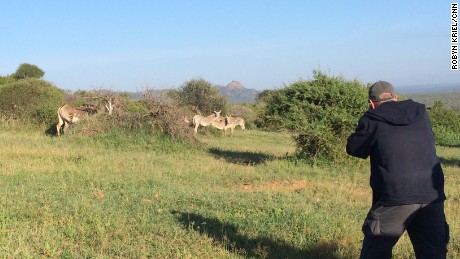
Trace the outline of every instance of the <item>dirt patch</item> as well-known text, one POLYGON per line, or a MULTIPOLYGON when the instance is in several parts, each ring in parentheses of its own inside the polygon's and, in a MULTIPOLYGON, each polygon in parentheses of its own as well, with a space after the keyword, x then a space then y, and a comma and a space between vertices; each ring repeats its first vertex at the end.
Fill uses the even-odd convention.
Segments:
POLYGON ((282 181, 272 181, 267 183, 259 184, 244 184, 241 188, 243 192, 250 192, 262 190, 286 191, 292 191, 305 188, 308 186, 307 182, 303 180, 284 180, 282 181))

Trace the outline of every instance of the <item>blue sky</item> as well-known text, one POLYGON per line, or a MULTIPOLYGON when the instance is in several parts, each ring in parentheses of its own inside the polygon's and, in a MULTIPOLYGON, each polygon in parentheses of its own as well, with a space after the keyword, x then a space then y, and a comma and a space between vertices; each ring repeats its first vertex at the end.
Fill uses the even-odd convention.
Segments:
POLYGON ((36 65, 45 71, 45 79, 62 89, 75 90, 79 89, 88 90, 103 88, 121 91, 137 91, 147 88, 154 89, 177 88, 190 79, 202 78, 214 84, 226 85, 233 80, 239 81, 246 87, 260 90, 278 88, 302 79, 311 79, 313 70, 318 69, 330 75, 340 75, 347 79, 357 79, 364 83, 371 83, 378 80, 388 80, 398 87, 452 83, 460 83, 460 71, 450 71, 450 1, 361 1, 255 0, 217 0, 119 1, 87 0, 71 1, 29 0, 13 1, 1 0, 0 30, 3 38, 0 42, 0 75, 4 76, 15 72, 20 63, 28 63, 36 65))

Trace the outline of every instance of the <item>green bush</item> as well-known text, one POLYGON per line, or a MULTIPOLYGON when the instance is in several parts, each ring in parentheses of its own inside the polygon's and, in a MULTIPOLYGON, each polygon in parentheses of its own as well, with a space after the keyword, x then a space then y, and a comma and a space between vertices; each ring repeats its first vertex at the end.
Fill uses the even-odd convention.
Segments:
POLYGON ((2 117, 9 119, 17 119, 40 124, 48 124, 56 122, 57 112, 64 95, 63 91, 46 81, 34 78, 28 78, 7 83, 0 87, 0 112, 2 117))
POLYGON ((6 76, 4 77, 0 76, 0 87, 2 87, 2 85, 13 82, 16 80, 11 76, 6 76))
POLYGON ((438 101, 435 101, 434 104, 429 111, 433 130, 435 137, 437 145, 454 146, 460 146, 460 114, 451 109, 444 106, 442 102, 438 101))
POLYGON ((347 81, 341 77, 330 77, 318 71, 314 71, 313 80, 296 82, 279 90, 266 93, 264 97, 265 110, 257 121, 258 126, 264 128, 272 130, 287 130, 291 132, 297 145, 297 156, 302 159, 320 161, 338 162, 347 157, 344 146, 348 136, 355 128, 359 118, 367 108, 367 93, 366 86, 356 80, 347 81))

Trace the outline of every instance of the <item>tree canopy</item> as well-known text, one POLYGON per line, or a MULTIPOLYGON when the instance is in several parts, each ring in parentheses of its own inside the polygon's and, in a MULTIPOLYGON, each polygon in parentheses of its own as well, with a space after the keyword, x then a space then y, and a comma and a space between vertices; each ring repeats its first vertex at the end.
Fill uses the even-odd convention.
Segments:
POLYGON ((35 78, 41 78, 44 76, 45 72, 35 65, 26 63, 24 63, 20 65, 16 71, 12 76, 16 79, 35 78))
POLYGON ((193 106, 203 113, 208 114, 220 110, 224 113, 227 105, 227 100, 220 93, 218 88, 214 86, 209 82, 203 79, 191 79, 183 84, 178 90, 174 90, 170 92, 170 95, 179 102, 180 105, 188 105, 193 106))
POLYGON ((318 71, 314 71, 312 81, 301 80, 279 90, 266 92, 262 98, 265 108, 262 114, 255 124, 260 127, 272 130, 289 130, 297 144, 297 156, 307 159, 315 158, 328 161, 337 161, 346 157, 344 149, 346 138, 354 129, 359 118, 367 107, 367 101, 366 86, 356 80, 348 81, 341 77, 334 77, 328 76, 318 71))

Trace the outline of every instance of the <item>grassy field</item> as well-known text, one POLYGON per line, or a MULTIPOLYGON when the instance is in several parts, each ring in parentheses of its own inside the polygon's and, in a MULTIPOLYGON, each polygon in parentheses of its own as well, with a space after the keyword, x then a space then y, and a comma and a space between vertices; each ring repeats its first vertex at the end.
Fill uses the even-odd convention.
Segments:
MULTIPOLYGON (((0 132, 0 200, 0 258, 286 258, 357 258, 362 240, 361 226, 371 202, 367 161, 351 166, 313 167, 285 158, 295 150, 291 140, 287 134, 236 130, 233 138, 211 135, 198 135, 205 147, 174 143, 168 140, 145 137, 132 138, 115 135, 87 138, 75 136, 48 137, 40 132, 32 133, 25 131, 15 132, 2 128, 0 132)), ((460 149, 439 147, 438 152, 445 168, 447 196, 446 211, 451 230, 451 241, 449 247, 449 258, 460 258, 460 168, 460 149)), ((394 250, 394 258, 414 258, 409 240, 405 234, 394 250)))

